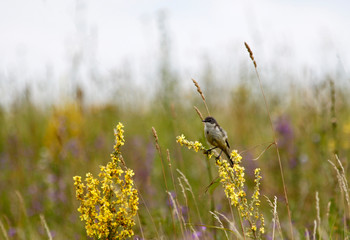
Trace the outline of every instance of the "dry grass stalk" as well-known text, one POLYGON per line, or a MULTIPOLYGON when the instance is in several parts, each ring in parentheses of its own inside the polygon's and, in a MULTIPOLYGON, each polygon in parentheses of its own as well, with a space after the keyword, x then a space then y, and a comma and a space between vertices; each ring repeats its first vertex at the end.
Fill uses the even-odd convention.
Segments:
POLYGON ((292 240, 294 239, 293 227, 290 208, 289 205, 287 190, 284 178, 283 168, 280 155, 279 150, 277 143, 277 139, 276 132, 273 126, 271 115, 269 108, 262 85, 258 70, 257 69, 257 65, 253 56, 253 53, 251 49, 247 43, 246 42, 244 43, 247 49, 251 59, 252 60, 255 67, 255 72, 258 79, 260 88, 264 101, 266 110, 268 114, 271 129, 273 134, 274 144, 276 148, 276 152, 278 160, 281 176, 284 193, 288 215, 291 237, 292 240))
MULTIPOLYGON (((173 206, 176 215, 177 215, 178 218, 181 223, 184 223, 185 222, 183 218, 182 214, 180 214, 180 212, 176 203, 171 193, 169 192, 167 192, 168 196, 170 201, 168 202, 171 202, 174 207, 173 206)), ((184 237, 184 232, 182 226, 182 224, 180 224, 182 234, 184 237)))
POLYGON ((347 232, 347 216, 348 218, 350 215, 350 206, 349 189, 347 180, 345 174, 345 170, 340 160, 337 155, 335 155, 339 165, 339 167, 341 170, 341 172, 338 168, 334 163, 329 160, 328 160, 331 164, 335 170, 337 174, 338 182, 339 186, 341 191, 344 208, 344 210, 345 212, 347 207, 348 208, 348 216, 345 215, 347 214, 344 214, 343 219, 344 232, 347 232))
POLYGON ((170 157, 170 153, 169 149, 165 150, 167 151, 167 156, 168 164, 170 171, 172 179, 173 187, 176 194, 177 197, 177 193, 175 185, 174 177, 173 173, 172 168, 170 157))
POLYGON ((217 211, 215 211, 216 214, 220 216, 228 222, 230 226, 230 230, 233 231, 237 238, 238 239, 243 239, 243 238, 236 227, 235 224, 234 220, 230 221, 225 215, 217 211))
POLYGON ((204 119, 201 113, 197 107, 195 105, 194 108, 201 119, 203 122, 204 119))
POLYGON ((197 81, 193 79, 192 80, 197 89, 197 91, 201 96, 207 111, 208 115, 209 117, 210 115, 210 113, 207 105, 206 102, 204 95, 197 81))
POLYGON ((203 100, 204 102, 205 100, 205 98, 202 91, 201 90, 201 89, 197 81, 193 79, 192 80, 193 82, 196 87, 198 92, 201 96, 203 100))
MULTIPOLYGON (((338 181, 341 191, 345 196, 345 198, 349 207, 350 207, 350 201, 348 183, 345 174, 345 169, 344 169, 342 164, 338 157, 337 155, 336 158, 338 161, 338 163, 342 171, 341 173, 334 163, 329 160, 328 160, 334 168, 336 170, 337 174, 338 181)), ((349 217, 350 215, 350 208, 349 210, 349 217)))
MULTIPOLYGON (((211 115, 209 111, 208 107, 206 103, 204 95, 198 83, 198 82, 193 79, 192 80, 193 82, 196 87, 198 92, 201 96, 207 111, 208 116, 210 116, 211 115)), ((209 163, 208 159, 207 158, 206 164, 208 173, 209 181, 212 181, 213 179, 211 171, 211 166, 209 163)), ((215 209, 215 203, 213 195, 210 196, 211 206, 211 211, 214 211, 215 209)), ((194 108, 201 119, 202 122, 204 120, 203 116, 197 107, 194 106, 194 108)), ((213 226, 215 222, 215 218, 213 216, 212 220, 213 226)), ((214 231, 214 239, 216 240, 217 238, 216 239, 215 229, 214 231)))
MULTIPOLYGON (((181 191, 185 200, 185 206, 188 210, 189 208, 188 199, 186 193, 185 187, 183 185, 181 178, 178 177, 177 180, 178 178, 179 185, 181 189, 181 191)), ((191 223, 191 217, 189 214, 188 218, 188 222, 191 223)), ((186 228, 186 225, 185 226, 186 228)))
POLYGON ((201 223, 203 223, 200 213, 198 205, 195 197, 191 186, 188 180, 184 174, 178 169, 177 168, 177 172, 181 175, 181 177, 186 184, 187 186, 188 187, 184 189, 188 191, 191 193, 192 197, 193 198, 197 213, 201 223))
MULTIPOLYGON (((152 127, 152 132, 155 139, 155 142, 156 148, 160 157, 161 161, 163 175, 163 179, 165 184, 166 192, 169 193, 169 189, 168 189, 166 177, 164 165, 162 156, 161 151, 159 144, 158 137, 157 133, 154 127, 152 127)), ((170 204, 169 206, 172 218, 174 232, 176 232, 175 229, 175 222, 173 214, 171 208, 170 204)), ((168 195, 169 201, 170 202, 172 201, 168 195)))
POLYGON ((277 212, 277 199, 276 195, 274 198, 274 202, 273 204, 267 196, 264 197, 266 197, 268 202, 269 202, 269 205, 274 209, 272 210, 273 216, 272 221, 273 225, 272 234, 272 238, 273 240, 275 239, 275 235, 276 221, 278 220, 277 217, 278 219, 277 212))
POLYGON ((316 193, 316 206, 317 216, 318 230, 318 234, 320 238, 321 235, 321 221, 320 212, 319 199, 319 195, 317 191, 316 193))
POLYGON ((138 211, 137 213, 138 225, 140 226, 140 230, 142 238, 143 239, 145 239, 145 236, 144 235, 142 226, 141 222, 138 211))
POLYGON ((266 196, 265 196, 270 206, 271 208, 272 206, 272 211, 271 211, 273 215, 273 220, 272 218, 273 226, 272 239, 274 240, 275 238, 275 230, 277 224, 277 228, 280 234, 281 239, 283 239, 283 236, 279 219, 277 211, 277 198, 278 197, 274 196, 274 200, 273 204, 272 201, 266 196))
POLYGON ((159 148, 158 141, 158 136, 156 131, 154 127, 152 127, 152 132, 156 142, 156 144, 157 150, 159 148))
POLYGON ((329 219, 331 207, 331 201, 329 201, 327 207, 327 211, 326 215, 327 219, 327 222, 329 222, 329 219))
POLYGON ((194 237, 196 240, 200 240, 197 235, 195 230, 191 224, 190 227, 190 228, 192 232, 194 237))
POLYGON ((314 224, 313 235, 313 240, 316 240, 316 234, 317 226, 317 222, 318 221, 314 220, 314 224))
POLYGON ((274 143, 270 143, 258 156, 259 157, 257 157, 251 160, 256 161, 270 148, 270 147, 274 145, 274 143))
MULTIPOLYGON (((178 202, 177 195, 178 197, 177 189, 176 189, 174 177, 172 169, 171 161, 170 156, 170 152, 168 148, 167 151, 167 155, 168 165, 170 170, 173 186, 175 193, 176 198, 174 200, 175 204, 176 202, 176 207, 179 208, 180 204, 178 202)), ((185 231, 187 231, 185 221, 181 211, 180 210, 181 216, 181 218, 179 219, 181 223, 180 227, 181 227, 182 234, 184 235, 183 225, 185 229, 185 231)), ((186 200, 186 205, 188 209, 187 199, 186 200)))
POLYGON ((229 238, 226 230, 225 229, 225 228, 222 222, 219 217, 216 213, 216 212, 209 211, 219 223, 221 228, 223 229, 227 240, 229 240, 229 238))
POLYGON ((44 215, 40 214, 40 218, 41 222, 44 227, 49 240, 52 240, 52 236, 47 224, 46 220, 45 219, 44 215))
POLYGON ((4 225, 3 224, 1 220, 0 221, 0 227, 4 237, 5 237, 5 240, 9 240, 9 238, 6 230, 4 225))
POLYGON ((253 53, 249 46, 245 41, 244 43, 246 48, 250 56, 251 60, 252 60, 255 67, 256 69, 257 67, 257 65, 253 55, 253 53))

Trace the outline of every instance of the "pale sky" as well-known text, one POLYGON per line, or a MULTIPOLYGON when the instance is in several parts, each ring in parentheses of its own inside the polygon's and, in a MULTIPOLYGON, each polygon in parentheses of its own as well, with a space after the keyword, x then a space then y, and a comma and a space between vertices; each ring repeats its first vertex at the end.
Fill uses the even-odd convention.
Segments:
POLYGON ((341 70, 347 75, 350 71, 350 0, 306 1, 284 0, 250 0, 246 1, 226 0, 211 1, 207 0, 195 1, 182 0, 178 1, 162 0, 137 1, 95 0, 0 0, 0 77, 2 92, 14 78, 19 86, 32 83, 49 76, 53 86, 59 86, 61 81, 68 75, 71 68, 73 55, 81 53, 81 74, 92 66, 100 75, 105 75, 114 69, 122 69, 125 65, 133 74, 133 80, 142 86, 156 71, 158 66, 160 42, 159 19, 160 12, 164 12, 166 16, 165 20, 166 32, 170 40, 172 65, 182 78, 200 77, 203 71, 204 61, 209 60, 217 71, 237 68, 241 62, 249 61, 243 42, 247 41, 254 51, 259 66, 266 70, 273 65, 278 65, 282 71, 301 71, 306 67, 317 73, 332 72, 341 70))

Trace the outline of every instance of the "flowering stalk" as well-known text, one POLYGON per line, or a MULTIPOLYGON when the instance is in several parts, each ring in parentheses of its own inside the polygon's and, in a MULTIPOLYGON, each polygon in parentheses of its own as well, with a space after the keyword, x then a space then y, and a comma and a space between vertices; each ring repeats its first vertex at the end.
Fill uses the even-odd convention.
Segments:
MULTIPOLYGON (((249 224, 249 227, 245 230, 245 234, 249 237, 256 239, 261 239, 265 231, 264 224, 264 216, 259 212, 260 200, 259 198, 260 194, 260 182, 261 178, 260 173, 260 168, 255 169, 255 183, 254 192, 249 203, 244 189, 245 177, 245 170, 241 163, 242 157, 237 153, 237 149, 231 152, 231 158, 233 162, 233 167, 224 159, 215 162, 217 163, 220 180, 223 186, 226 197, 229 199, 231 205, 233 205, 238 211, 241 218, 249 224)), ((186 140, 185 135, 177 136, 177 141, 181 146, 186 145, 189 149, 193 149, 197 152, 202 151, 207 154, 207 151, 201 142, 195 141, 195 142, 186 140)))
POLYGON ((134 174, 132 170, 126 167, 124 171, 121 167, 122 162, 123 164, 120 148, 125 142, 123 134, 123 126, 120 122, 115 129, 114 135, 116 140, 114 147, 114 151, 111 155, 111 161, 105 166, 100 166, 99 179, 93 177, 91 173, 86 173, 85 184, 82 181, 80 176, 73 177, 76 190, 76 197, 80 202, 80 206, 78 210, 81 214, 80 219, 85 222, 86 231, 88 236, 97 239, 124 239, 132 237, 134 234, 132 227, 136 224, 133 218, 136 214, 138 209, 138 192, 134 187, 133 179, 132 178, 134 174))
POLYGON ((203 145, 203 144, 197 141, 193 142, 194 141, 188 141, 184 135, 182 134, 181 136, 177 136, 176 139, 176 140, 181 146, 185 145, 188 149, 194 149, 196 152, 203 151, 204 154, 208 155, 209 159, 210 158, 213 156, 213 152, 208 152, 208 151, 203 145))
POLYGON ((249 227, 246 229, 245 233, 250 237, 257 239, 261 239, 262 235, 265 231, 264 226, 264 219, 263 215, 259 213, 260 199, 259 200, 260 192, 260 178, 261 180, 260 172, 260 168, 255 168, 255 183, 254 192, 249 203, 244 188, 244 184, 245 180, 244 175, 244 167, 240 166, 242 157, 238 154, 236 150, 231 151, 231 156, 233 164, 232 168, 226 160, 216 161, 219 168, 219 175, 221 179, 220 181, 223 185, 226 196, 230 201, 231 205, 235 206, 237 208, 241 218, 249 223, 249 227))

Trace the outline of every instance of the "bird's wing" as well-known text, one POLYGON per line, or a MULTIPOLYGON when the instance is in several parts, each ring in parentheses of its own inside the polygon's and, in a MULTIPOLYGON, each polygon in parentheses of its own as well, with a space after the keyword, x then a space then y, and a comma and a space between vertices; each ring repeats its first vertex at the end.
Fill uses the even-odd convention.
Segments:
POLYGON ((230 146, 228 142, 227 137, 225 141, 228 148, 230 148, 230 146))
POLYGON ((225 142, 228 148, 230 148, 230 146, 228 142, 228 139, 227 134, 225 130, 221 128, 220 130, 221 130, 223 137, 225 140, 225 142))

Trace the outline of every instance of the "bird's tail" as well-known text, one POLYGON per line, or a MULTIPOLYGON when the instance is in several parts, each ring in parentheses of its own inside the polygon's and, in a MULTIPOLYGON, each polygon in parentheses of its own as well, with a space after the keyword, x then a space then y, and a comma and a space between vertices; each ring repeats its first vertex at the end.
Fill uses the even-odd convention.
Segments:
POLYGON ((231 150, 227 149, 223 152, 225 152, 225 154, 229 160, 232 168, 233 165, 233 162, 231 157, 229 153, 230 151, 231 150))

